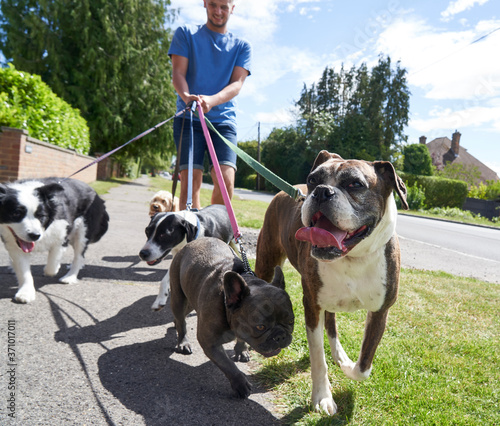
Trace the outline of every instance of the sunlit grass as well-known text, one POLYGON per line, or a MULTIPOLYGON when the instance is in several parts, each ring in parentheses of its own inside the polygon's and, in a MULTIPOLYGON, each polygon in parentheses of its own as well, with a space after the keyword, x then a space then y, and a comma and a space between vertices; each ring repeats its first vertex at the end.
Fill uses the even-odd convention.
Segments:
MULTIPOLYGON (((256 356, 263 365, 256 375, 266 388, 273 390, 278 398, 277 404, 282 408, 285 424, 298 424, 409 425, 487 425, 500 424, 499 389, 499 349, 498 286, 476 280, 456 277, 449 274, 411 270, 402 270, 399 300, 391 309, 387 329, 375 357, 372 375, 364 382, 349 381, 333 362, 326 339, 325 344, 333 395, 338 407, 338 414, 332 417, 313 412, 310 407, 311 389, 310 369, 302 303, 302 290, 298 273, 287 263, 285 267, 286 285, 294 306, 296 320, 293 343, 277 357, 266 359, 256 356)), ((362 339, 366 311, 337 314, 340 339, 351 359, 357 359, 362 339)))

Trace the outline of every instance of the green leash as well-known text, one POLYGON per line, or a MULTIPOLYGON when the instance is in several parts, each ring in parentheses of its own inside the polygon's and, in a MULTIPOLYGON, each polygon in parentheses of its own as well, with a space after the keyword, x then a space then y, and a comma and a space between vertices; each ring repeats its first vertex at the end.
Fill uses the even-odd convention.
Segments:
POLYGON ((248 165, 259 174, 275 186, 286 193, 295 200, 298 201, 306 197, 305 196, 300 189, 294 187, 266 168, 244 151, 236 145, 233 144, 221 135, 215 128, 209 120, 205 116, 205 121, 208 127, 213 131, 248 165))

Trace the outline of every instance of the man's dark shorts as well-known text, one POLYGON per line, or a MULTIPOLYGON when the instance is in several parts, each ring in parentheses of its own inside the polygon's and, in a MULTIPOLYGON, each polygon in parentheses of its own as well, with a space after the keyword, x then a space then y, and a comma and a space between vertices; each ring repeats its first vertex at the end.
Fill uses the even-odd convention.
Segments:
MULTIPOLYGON (((193 168, 204 170, 204 160, 205 152, 207 152, 209 160, 210 166, 212 166, 211 160, 201 124, 198 120, 193 120, 194 147, 193 154, 193 168)), ((231 166, 236 170, 236 154, 216 133, 209 129, 210 135, 212 140, 219 164, 231 166)), ((188 169, 189 144, 191 136, 191 123, 189 117, 186 117, 184 124, 183 139, 179 169, 182 170, 188 169)), ((213 125, 221 135, 235 145, 237 144, 237 136, 236 127, 230 124, 222 124, 212 123, 213 125)), ((183 118, 177 116, 174 120, 174 139, 178 150, 183 118)))

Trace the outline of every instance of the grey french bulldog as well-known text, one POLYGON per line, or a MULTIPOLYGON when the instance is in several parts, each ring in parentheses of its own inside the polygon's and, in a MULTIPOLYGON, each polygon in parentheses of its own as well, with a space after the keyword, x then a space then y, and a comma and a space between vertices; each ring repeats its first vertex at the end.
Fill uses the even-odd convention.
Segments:
POLYGON ((186 335, 186 315, 194 309, 197 314, 197 338, 207 357, 219 367, 229 380, 238 398, 247 398, 251 391, 251 386, 247 379, 223 348, 223 344, 237 340, 234 349, 236 361, 246 362, 250 360, 249 346, 265 357, 274 356, 291 343, 294 323, 294 316, 291 301, 285 290, 285 284, 283 274, 280 268, 276 267, 273 282, 268 283, 245 271, 243 262, 237 257, 228 245, 216 238, 207 237, 196 240, 187 245, 174 257, 170 269, 171 292, 170 299, 177 335, 177 344, 176 351, 185 354, 192 354, 192 349, 186 335))

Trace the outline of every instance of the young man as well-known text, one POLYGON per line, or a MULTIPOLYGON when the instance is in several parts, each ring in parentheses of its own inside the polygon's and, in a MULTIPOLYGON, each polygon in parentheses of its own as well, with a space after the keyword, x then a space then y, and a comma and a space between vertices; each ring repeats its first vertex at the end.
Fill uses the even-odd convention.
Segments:
MULTIPOLYGON (((184 26, 178 28, 175 33, 169 51, 173 68, 173 85, 178 95, 177 102, 177 111, 181 111, 192 101, 198 102, 204 113, 220 134, 233 143, 237 144, 236 125, 236 105, 234 99, 239 93, 246 78, 250 73, 251 48, 249 43, 227 31, 227 24, 230 16, 233 12, 235 0, 204 0, 207 16, 206 24, 192 27, 184 26)), ((193 123, 194 135, 193 194, 192 208, 201 208, 200 199, 204 157, 207 146, 199 120, 196 116, 193 123)), ((230 197, 233 195, 236 166, 236 155, 215 133, 210 132, 225 183, 230 197)), ((188 114, 184 123, 183 139, 180 162, 181 185, 180 208, 186 209, 188 177, 188 144, 190 136, 190 122, 188 114)), ((223 204, 222 194, 213 167, 211 173, 214 184, 212 196, 212 204, 223 204)), ((174 119, 174 138, 178 147, 183 119, 182 116, 174 119)))

